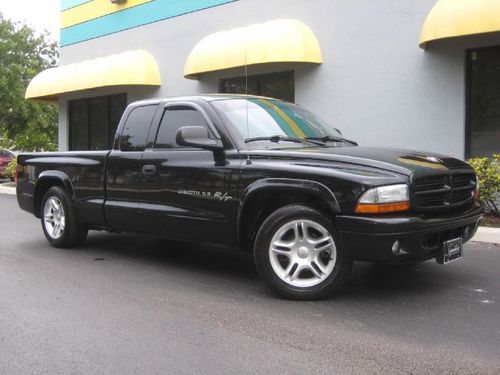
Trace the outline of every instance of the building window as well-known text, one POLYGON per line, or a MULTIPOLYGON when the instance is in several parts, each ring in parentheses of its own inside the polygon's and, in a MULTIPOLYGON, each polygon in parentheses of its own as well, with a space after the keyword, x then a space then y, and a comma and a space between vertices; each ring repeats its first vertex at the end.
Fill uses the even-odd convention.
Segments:
POLYGON ((500 153, 500 46, 496 47, 486 48, 468 51, 467 108, 466 147, 466 157, 488 157, 495 153, 500 153))
POLYGON ((292 71, 285 72, 248 76, 248 90, 246 90, 247 83, 245 77, 240 77, 220 80, 220 93, 228 93, 257 95, 280 99, 291 102, 295 102, 295 85, 294 72, 292 71))
POLYGON ((74 100, 69 102, 69 116, 70 150, 104 150, 112 148, 115 133, 121 117, 127 105, 127 99, 126 94, 118 94, 120 95, 106 96, 88 99, 74 100))

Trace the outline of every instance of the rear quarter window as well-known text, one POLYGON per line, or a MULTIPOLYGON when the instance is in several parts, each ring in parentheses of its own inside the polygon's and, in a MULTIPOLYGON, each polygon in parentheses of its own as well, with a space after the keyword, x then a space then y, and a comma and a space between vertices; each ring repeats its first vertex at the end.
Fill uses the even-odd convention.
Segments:
POLYGON ((123 130, 120 136, 120 141, 119 145, 121 151, 144 151, 149 130, 157 105, 150 105, 135 108, 129 113, 123 130))

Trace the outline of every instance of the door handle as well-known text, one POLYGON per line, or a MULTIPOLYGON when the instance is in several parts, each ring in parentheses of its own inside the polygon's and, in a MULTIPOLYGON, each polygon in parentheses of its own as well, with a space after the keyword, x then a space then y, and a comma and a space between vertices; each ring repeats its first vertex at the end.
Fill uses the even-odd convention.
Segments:
POLYGON ((154 175, 156 172, 156 166, 154 165, 144 165, 142 168, 142 170, 143 174, 150 175, 154 175))

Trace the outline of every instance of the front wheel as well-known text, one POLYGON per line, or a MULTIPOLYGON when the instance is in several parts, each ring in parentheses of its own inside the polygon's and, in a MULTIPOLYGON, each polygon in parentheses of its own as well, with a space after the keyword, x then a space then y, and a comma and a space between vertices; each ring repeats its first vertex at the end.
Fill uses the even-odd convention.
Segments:
POLYGON ((346 279, 353 262, 346 256, 333 223, 318 211, 302 205, 288 205, 277 210, 264 221, 256 237, 254 254, 256 266, 259 273, 271 288, 283 297, 291 299, 311 300, 321 298, 339 289, 346 279))
POLYGON ((42 226, 45 236, 50 244, 55 247, 68 248, 80 245, 86 238, 88 232, 87 228, 83 227, 78 219, 75 207, 72 203, 70 197, 67 192, 60 187, 56 186, 49 189, 44 196, 41 207, 41 220, 42 226))

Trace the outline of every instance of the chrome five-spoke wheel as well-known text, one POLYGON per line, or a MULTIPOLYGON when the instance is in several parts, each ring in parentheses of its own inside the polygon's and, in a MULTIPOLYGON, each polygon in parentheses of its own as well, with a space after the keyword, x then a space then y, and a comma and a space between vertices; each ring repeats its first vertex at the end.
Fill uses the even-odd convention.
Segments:
POLYGON ((66 221, 64 208, 62 203, 56 196, 52 196, 45 201, 43 216, 43 220, 45 228, 49 236, 54 239, 59 239, 63 235, 65 228, 65 221, 66 221))
POLYGON ((304 300, 312 300, 324 297, 339 289, 347 278, 353 261, 347 256, 342 246, 334 220, 334 215, 302 204, 289 204, 275 210, 261 224, 256 237, 254 247, 254 257, 257 270, 272 290, 286 298, 304 300))
POLYGON ((289 285, 296 287, 309 287, 317 285, 326 279, 332 272, 335 266, 337 255, 335 243, 327 229, 317 222, 303 219, 291 221, 281 226, 275 233, 271 240, 269 248, 269 254, 271 266, 278 277, 289 285))
POLYGON ((49 243, 53 246, 61 248, 67 248, 80 245, 85 240, 88 230, 80 221, 77 215, 75 206, 71 196, 62 186, 53 186, 47 190, 43 197, 40 207, 40 214, 42 227, 45 235, 49 243))

